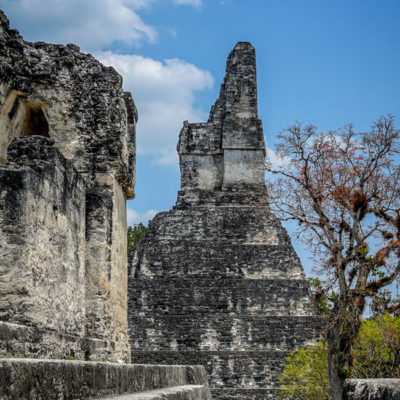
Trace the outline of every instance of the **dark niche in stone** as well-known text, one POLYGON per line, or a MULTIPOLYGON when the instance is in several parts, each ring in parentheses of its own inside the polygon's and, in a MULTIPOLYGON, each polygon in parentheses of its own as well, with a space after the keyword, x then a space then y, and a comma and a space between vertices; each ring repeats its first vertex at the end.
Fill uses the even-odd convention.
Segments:
POLYGON ((316 339, 319 334, 318 319, 310 301, 308 285, 302 266, 281 223, 270 213, 264 179, 265 144, 261 122, 258 118, 255 50, 249 42, 239 42, 228 57, 226 73, 219 97, 211 110, 209 120, 204 123, 184 123, 177 149, 180 157, 181 185, 176 205, 172 211, 159 213, 151 222, 147 233, 131 262, 128 285, 128 319, 133 363, 201 364, 206 367, 214 399, 271 399, 275 397, 285 356, 294 349, 316 339))

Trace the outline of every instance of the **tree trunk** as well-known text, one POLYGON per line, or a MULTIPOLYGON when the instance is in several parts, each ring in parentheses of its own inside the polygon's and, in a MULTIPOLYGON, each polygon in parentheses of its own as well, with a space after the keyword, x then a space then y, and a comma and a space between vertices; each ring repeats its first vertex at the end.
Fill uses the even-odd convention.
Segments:
POLYGON ((362 313, 364 303, 353 302, 352 307, 349 307, 341 313, 337 313, 337 317, 331 320, 330 327, 327 333, 328 357, 328 370, 332 400, 342 400, 342 390, 345 379, 349 377, 353 363, 352 346, 352 341, 357 337, 360 325, 360 316, 362 313))
POLYGON ((339 355, 336 353, 331 351, 331 346, 328 345, 328 371, 329 375, 330 389, 332 397, 332 400, 342 400, 341 380, 339 376, 339 355))

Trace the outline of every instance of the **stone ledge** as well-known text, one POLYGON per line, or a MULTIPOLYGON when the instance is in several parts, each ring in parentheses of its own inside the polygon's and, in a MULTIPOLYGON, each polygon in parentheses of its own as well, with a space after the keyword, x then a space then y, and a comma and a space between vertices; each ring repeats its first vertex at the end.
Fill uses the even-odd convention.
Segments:
POLYGON ((34 327, 0 321, 0 357, 11 357, 65 359, 75 358, 79 360, 108 361, 115 361, 119 359, 125 360, 128 349, 125 343, 110 341, 87 337, 81 337, 38 328, 34 327))
POLYGON ((198 385, 186 385, 182 386, 179 386, 157 390, 133 394, 129 394, 116 397, 111 397, 103 398, 100 400, 206 400, 210 398, 208 390, 204 386, 198 385))
MULTIPOLYGON (((245 394, 239 399, 248 399, 248 391, 251 396, 262 393, 263 390, 267 391, 271 391, 279 385, 279 378, 286 358, 290 352, 276 350, 266 351, 255 350, 251 351, 141 351, 132 350, 132 359, 136 363, 152 363, 168 365, 174 364, 178 365, 187 364, 193 364, 204 365, 209 375, 209 381, 212 393, 216 390, 223 390, 227 391, 222 398, 227 399, 230 397, 226 393, 241 391, 245 394), (229 371, 229 375, 225 374, 229 371)), ((220 396, 212 394, 214 398, 220 400, 220 396)))
POLYGON ((276 400, 277 391, 273 389, 265 388, 255 388, 251 389, 239 388, 215 388, 211 390, 212 398, 220 400, 241 400, 245 399, 256 400, 276 400))
POLYGON ((349 379, 345 382, 343 394, 343 400, 400 400, 400 379, 349 379))
POLYGON ((63 398, 69 400, 95 398, 164 389, 170 387, 191 385, 202 387, 202 397, 193 397, 195 400, 210 400, 206 374, 202 366, 169 366, 129 364, 116 364, 110 363, 58 360, 28 359, 0 359, 0 398, 3 400, 22 399, 20 398, 40 400, 63 398))

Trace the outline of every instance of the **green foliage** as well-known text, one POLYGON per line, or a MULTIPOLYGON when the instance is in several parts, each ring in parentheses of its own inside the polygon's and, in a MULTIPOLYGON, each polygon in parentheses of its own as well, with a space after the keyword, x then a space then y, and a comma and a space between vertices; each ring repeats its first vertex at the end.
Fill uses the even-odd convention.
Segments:
POLYGON ((400 317, 395 317, 388 314, 384 314, 364 321, 363 320, 358 337, 354 343, 353 350, 355 354, 354 363, 352 370, 352 376, 359 378, 400 378, 400 317))
POLYGON ((138 244, 142 239, 146 233, 147 229, 142 223, 139 223, 134 225, 133 227, 129 226, 127 232, 128 242, 128 257, 132 256, 131 255, 135 250, 138 244))
POLYGON ((280 382, 282 386, 279 395, 279 399, 304 400, 330 400, 328 371, 327 364, 327 348, 325 342, 321 341, 315 346, 308 346, 292 352, 287 359, 287 364, 281 377, 280 382))
MULTIPOLYGON (((393 316, 387 313, 362 321, 359 333, 353 347, 354 364, 348 373, 355 378, 400 378, 400 316, 393 316)), ((327 360, 327 347, 325 342, 321 341, 316 346, 308 346, 292 352, 287 359, 287 363, 281 376, 280 381, 282 388, 280 394, 280 399, 301 400, 330 400, 327 360)))

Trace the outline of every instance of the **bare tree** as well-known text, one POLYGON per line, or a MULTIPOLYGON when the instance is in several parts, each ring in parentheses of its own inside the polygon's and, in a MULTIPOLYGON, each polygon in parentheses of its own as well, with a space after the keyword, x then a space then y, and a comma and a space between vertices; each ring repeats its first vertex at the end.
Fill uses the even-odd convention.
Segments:
POLYGON ((391 284, 400 276, 400 199, 398 186, 400 178, 398 156, 400 132, 395 127, 393 116, 381 117, 368 132, 356 132, 351 124, 338 131, 319 134, 314 126, 303 126, 298 123, 279 134, 280 143, 276 146, 276 153, 284 161, 277 167, 267 162, 267 170, 274 175, 268 183, 271 209, 283 219, 298 221, 298 238, 304 242, 311 251, 319 273, 324 277, 321 294, 330 300, 325 333, 328 345, 328 361, 331 390, 334 400, 340 400, 343 380, 348 376, 352 361, 352 344, 358 333, 367 298, 374 298, 381 289, 391 284))

